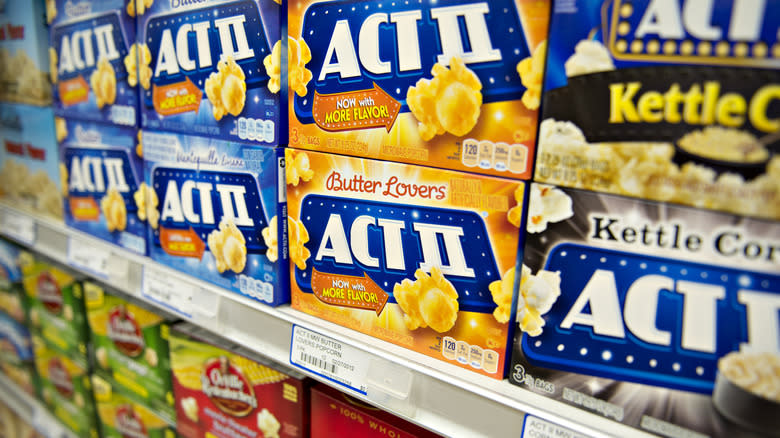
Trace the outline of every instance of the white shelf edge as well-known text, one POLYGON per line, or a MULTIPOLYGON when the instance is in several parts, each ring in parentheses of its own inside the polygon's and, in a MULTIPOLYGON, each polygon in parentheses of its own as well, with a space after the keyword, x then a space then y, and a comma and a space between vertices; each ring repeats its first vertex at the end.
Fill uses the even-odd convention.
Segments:
MULTIPOLYGON (((421 426, 448 436, 504 436, 521 434, 524 414, 530 414, 580 433, 596 437, 649 437, 653 435, 513 385, 506 380, 498 381, 402 348, 284 306, 272 308, 168 267, 66 226, 54 220, 25 212, 0 202, 0 215, 8 211, 29 216, 35 221, 36 237, 34 244, 29 246, 0 229, 0 234, 68 266, 68 241, 76 238, 79 244, 98 248, 127 263, 127 271, 97 280, 119 291, 170 313, 171 309, 144 298, 140 292, 144 269, 154 269, 178 279, 216 303, 216 309, 207 313, 195 311, 187 320, 275 361, 289 366, 290 343, 293 324, 327 335, 364 352, 373 359, 390 362, 403 367, 413 374, 413 388, 409 400, 414 406, 415 415, 407 416, 392 409, 388 410, 421 426)), ((372 403, 382 405, 358 393, 337 387, 345 392, 372 403)), ((327 384, 333 383, 311 373, 303 372, 311 377, 327 384)))
POLYGON ((14 383, 0 372, 0 400, 13 411, 22 419, 31 425, 41 434, 48 438, 77 438, 76 435, 51 415, 46 407, 36 399, 23 391, 14 383))

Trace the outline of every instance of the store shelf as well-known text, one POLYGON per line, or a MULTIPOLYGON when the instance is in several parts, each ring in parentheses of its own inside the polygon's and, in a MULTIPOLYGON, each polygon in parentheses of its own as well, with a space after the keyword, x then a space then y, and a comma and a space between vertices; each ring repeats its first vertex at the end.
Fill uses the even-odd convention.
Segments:
POLYGON ((6 405, 20 417, 35 428, 39 433, 48 438, 78 438, 74 434, 52 416, 44 405, 23 391, 14 383, 4 375, 0 373, 0 401, 6 405))
POLYGON ((334 385, 351 394, 382 407, 424 427, 449 436, 521 436, 526 413, 588 436, 651 436, 639 431, 502 381, 497 381, 316 318, 284 306, 272 308, 191 277, 45 218, 31 216, 0 202, 0 233, 51 258, 97 278, 110 287, 164 309, 280 363, 290 363, 291 338, 295 325, 327 336, 356 352, 365 370, 366 395, 338 385, 312 372, 305 372, 315 379, 334 385))

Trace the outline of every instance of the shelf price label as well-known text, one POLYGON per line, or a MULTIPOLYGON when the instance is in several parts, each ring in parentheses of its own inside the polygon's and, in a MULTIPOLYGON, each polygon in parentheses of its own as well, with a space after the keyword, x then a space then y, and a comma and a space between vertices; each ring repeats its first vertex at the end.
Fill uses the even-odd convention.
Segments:
POLYGON ((35 222, 32 218, 26 215, 14 212, 6 209, 1 216, 0 214, 0 229, 2 229, 3 233, 12 238, 13 238, 26 245, 34 245, 36 238, 35 222))
POLYGON ((109 279, 109 260, 112 253, 108 250, 95 246, 76 238, 71 237, 68 241, 67 260, 69 265, 77 269, 86 271, 100 278, 105 279, 109 279))
POLYGON ((524 420, 523 431, 521 437, 526 438, 589 438, 588 436, 548 421, 530 415, 526 415, 524 420))
POLYGON ((192 303, 194 286, 179 277, 158 269, 151 266, 145 266, 143 273, 142 288, 142 296, 176 313, 189 319, 192 319, 192 303))
POLYGON ((290 354, 290 364, 313 373, 365 395, 367 394, 367 378, 370 362, 370 357, 367 353, 329 337, 294 324, 292 334, 290 354))

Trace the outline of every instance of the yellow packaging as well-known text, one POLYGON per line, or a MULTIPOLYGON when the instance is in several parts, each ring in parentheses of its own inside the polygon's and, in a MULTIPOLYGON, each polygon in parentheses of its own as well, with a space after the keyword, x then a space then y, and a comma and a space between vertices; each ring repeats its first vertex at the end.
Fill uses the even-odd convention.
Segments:
POLYGON ((517 181, 417 166, 287 149, 288 216, 292 306, 297 309, 429 356, 499 379, 503 377, 507 342, 511 338, 512 298, 515 287, 515 269, 525 233, 520 232, 526 203, 525 183, 517 181))

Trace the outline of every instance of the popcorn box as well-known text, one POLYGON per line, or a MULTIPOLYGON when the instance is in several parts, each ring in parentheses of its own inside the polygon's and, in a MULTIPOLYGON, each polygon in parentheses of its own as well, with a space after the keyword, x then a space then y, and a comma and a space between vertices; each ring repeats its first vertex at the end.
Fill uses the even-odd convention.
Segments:
POLYGON ((6 1, 0 9, 0 101, 15 102, 41 106, 46 106, 52 104, 52 91, 49 72, 49 60, 47 48, 48 38, 48 30, 42 18, 45 14, 43 0, 31 1, 6 1))
POLYGON ((175 417, 170 376, 170 367, 168 345, 168 320, 163 317, 116 296, 107 294, 100 286, 91 282, 84 282, 87 314, 95 360, 95 367, 110 376, 117 385, 132 393, 147 405, 157 410, 172 422, 175 417))
POLYGON ((130 128, 65 119, 58 120, 58 136, 62 138, 60 145, 60 156, 63 180, 67 182, 67 198, 64 206, 66 225, 142 255, 146 254, 146 214, 144 194, 142 148, 140 141, 140 131, 130 128))
POLYGON ((699 1, 687 0, 664 6, 654 1, 618 1, 582 0, 556 3, 552 15, 543 108, 534 179, 539 182, 780 220, 780 158, 776 157, 778 124, 776 102, 780 93, 780 43, 775 29, 780 23, 780 1, 774 0, 753 4, 723 0, 710 1, 704 9, 699 1))
POLYGON ((134 398, 132 393, 127 393, 122 386, 113 384, 112 380, 99 374, 92 374, 92 382, 96 405, 96 409, 101 430, 101 437, 108 438, 141 437, 156 438, 176 438, 175 423, 172 424, 152 408, 140 402, 134 398))
POLYGON ((289 302, 289 287, 286 245, 286 202, 284 184, 284 149, 255 146, 200 137, 144 131, 146 184, 149 188, 149 251, 153 259, 189 274, 266 304, 277 305, 289 302))
POLYGON ((137 126, 139 97, 137 86, 139 82, 137 63, 137 49, 135 29, 134 6, 135 0, 47 0, 47 20, 50 24, 49 56, 51 65, 55 114, 61 117, 126 126, 137 126))
POLYGON ((405 2, 290 0, 288 12, 290 147, 410 163, 524 179, 530 179, 534 154, 550 2, 530 0, 405 2))
POLYGON ((39 389, 38 380, 34 364, 32 358, 28 361, 16 364, 16 363, 7 362, 0 360, 0 372, 6 377, 13 382, 23 391, 33 397, 37 396, 39 389))
POLYGON ((249 358, 236 346, 214 338, 206 338, 204 332, 189 325, 175 325, 170 338, 171 363, 177 414, 177 433, 186 438, 221 436, 245 438, 254 437, 308 437, 309 402, 308 383, 301 375, 292 371, 281 372, 249 358))
POLYGON ((317 384, 311 388, 311 438, 325 438, 335 436, 346 438, 379 438, 392 437, 431 438, 441 436, 380 409, 364 403, 327 385, 317 384))
POLYGON ((517 307, 518 321, 509 381, 563 402, 646 431, 667 436, 742 436, 750 429, 776 434, 780 420, 773 414, 780 405, 780 252, 780 224, 713 211, 534 183, 531 188, 525 256, 517 307))
POLYGON ((21 324, 27 324, 27 319, 28 305, 22 284, 22 275, 20 265, 20 259, 25 259, 31 255, 24 252, 19 246, 0 238, 0 313, 4 313, 16 321, 21 324))
POLYGON ((73 275, 41 259, 36 259, 25 263, 22 267, 24 288, 30 306, 29 313, 30 329, 51 344, 70 355, 86 357, 88 340, 87 326, 82 287, 73 275))
POLYGON ((61 221, 63 217, 62 182, 59 167, 59 157, 55 140, 54 117, 52 109, 12 103, 0 103, 0 138, 3 144, 0 153, 0 160, 2 164, 0 171, 0 197, 16 207, 29 211, 42 214, 61 221))
POLYGON ((52 414, 78 436, 83 437, 97 438, 99 434, 91 384, 85 358, 80 359, 65 355, 62 351, 47 344, 41 337, 33 336, 36 369, 40 379, 40 398, 49 409, 52 414))
POLYGON ((30 334, 27 328, 23 325, 4 313, 0 313, 0 362, 4 363, 19 364, 32 360, 32 348, 30 334))
POLYGON ((287 129, 283 118, 286 114, 286 88, 280 86, 281 60, 285 50, 281 44, 281 26, 286 8, 277 0, 212 0, 208 2, 143 0, 147 10, 138 14, 139 65, 142 123, 144 128, 200 135, 226 140, 276 146, 286 143, 279 138, 287 129))
POLYGON ((511 337, 512 298, 515 287, 514 273, 525 234, 519 232, 524 216, 526 186, 524 182, 417 166, 287 149, 290 269, 293 307, 299 310, 449 363, 498 379, 504 376, 508 342, 511 337))

